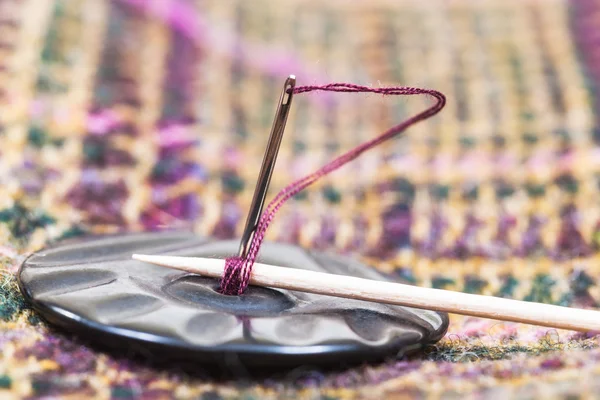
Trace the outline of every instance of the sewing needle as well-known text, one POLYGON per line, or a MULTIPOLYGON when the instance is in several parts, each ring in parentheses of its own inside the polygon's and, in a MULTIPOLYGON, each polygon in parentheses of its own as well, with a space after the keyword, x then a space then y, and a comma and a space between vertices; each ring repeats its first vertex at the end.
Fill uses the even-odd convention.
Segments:
POLYGON ((239 254, 241 258, 245 257, 260 218, 276 161, 293 97, 293 92, 296 82, 295 76, 290 75, 285 81, 278 105, 267 146, 258 178, 252 202, 250 207, 245 226, 241 239, 239 254))

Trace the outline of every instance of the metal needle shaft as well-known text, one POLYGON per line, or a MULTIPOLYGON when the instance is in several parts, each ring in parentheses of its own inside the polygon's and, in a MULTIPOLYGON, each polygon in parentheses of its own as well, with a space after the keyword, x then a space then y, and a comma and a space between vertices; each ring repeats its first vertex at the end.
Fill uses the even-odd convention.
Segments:
POLYGON ((283 135, 292 100, 296 80, 294 76, 290 75, 286 80, 279 101, 271 132, 263 160, 252 201, 241 240, 239 255, 242 258, 246 256, 250 244, 261 215, 272 174, 283 135))

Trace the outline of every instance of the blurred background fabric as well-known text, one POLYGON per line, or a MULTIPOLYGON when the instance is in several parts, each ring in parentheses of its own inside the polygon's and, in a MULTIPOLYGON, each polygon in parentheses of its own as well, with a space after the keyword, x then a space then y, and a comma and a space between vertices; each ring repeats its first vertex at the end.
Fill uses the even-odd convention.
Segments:
MULTIPOLYGON (((305 398, 310 399, 403 398, 597 398, 600 394, 599 336, 452 315, 447 337, 418 355, 331 373, 308 368, 268 379, 237 378, 218 382, 182 373, 99 352, 82 341, 47 325, 25 304, 16 287, 15 272, 28 254, 64 237, 126 231, 184 229, 219 238, 238 238, 250 202, 281 86, 287 74, 296 74, 300 85, 345 82, 367 85, 404 85, 438 89, 448 97, 448 106, 432 119, 409 129, 402 138, 382 145, 301 193, 281 210, 267 238, 352 255, 390 275, 424 286, 578 307, 598 307, 600 300, 600 0, 428 0, 317 1, 313 0, 0 0, 0 398, 163 398, 202 399, 305 398)), ((296 97, 272 182, 272 193, 339 154, 421 110, 426 100, 350 94, 308 95, 296 97)))

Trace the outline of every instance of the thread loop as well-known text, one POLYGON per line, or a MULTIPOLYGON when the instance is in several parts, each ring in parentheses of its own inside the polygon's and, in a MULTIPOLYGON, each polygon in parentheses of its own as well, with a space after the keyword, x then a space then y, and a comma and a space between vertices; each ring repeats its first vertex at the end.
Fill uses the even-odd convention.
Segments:
POLYGON ((446 99, 442 93, 434 90, 409 87, 387 87, 375 88, 346 83, 332 83, 325 85, 320 85, 299 86, 294 89, 294 94, 306 93, 316 91, 356 93, 376 93, 384 95, 429 95, 436 100, 435 104, 418 114, 389 129, 377 137, 360 145, 341 155, 314 172, 292 183, 279 192, 263 211, 248 251, 245 258, 235 257, 227 258, 224 272, 220 286, 221 293, 231 295, 239 295, 243 294, 249 283, 252 267, 256 259, 267 230, 277 212, 287 200, 322 177, 339 168, 343 165, 353 160, 366 151, 397 135, 413 124, 431 117, 441 111, 445 105, 446 99))

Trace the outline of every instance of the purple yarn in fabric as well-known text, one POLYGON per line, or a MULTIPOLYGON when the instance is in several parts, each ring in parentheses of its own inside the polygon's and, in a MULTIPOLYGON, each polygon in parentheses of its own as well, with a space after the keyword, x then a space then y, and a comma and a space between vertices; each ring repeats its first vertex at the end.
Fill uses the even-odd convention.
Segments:
POLYGON ((384 95, 429 95, 436 99, 435 104, 418 114, 391 128, 379 136, 356 147, 333 160, 314 172, 292 183, 279 192, 275 197, 266 207, 262 214, 245 258, 237 257, 227 258, 224 272, 221 282, 221 293, 231 295, 239 295, 243 294, 249 283, 251 272, 267 230, 277 212, 287 200, 322 177, 337 169, 343 165, 353 160, 366 151, 397 135, 413 124, 426 119, 436 114, 445 106, 446 98, 442 93, 434 90, 406 87, 389 87, 375 88, 345 83, 332 83, 327 85, 317 86, 299 86, 294 89, 295 94, 317 91, 334 92, 365 93, 378 93, 384 95))
POLYGON ((196 8, 191 2, 180 0, 119 0, 124 4, 134 7, 160 20, 192 41, 202 48, 207 49, 212 53, 221 54, 272 76, 288 75, 289 71, 294 71, 296 76, 308 81, 317 81, 326 77, 322 71, 317 71, 288 49, 265 44, 250 42, 236 32, 227 30, 215 24, 211 24, 196 8))

